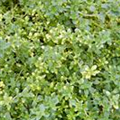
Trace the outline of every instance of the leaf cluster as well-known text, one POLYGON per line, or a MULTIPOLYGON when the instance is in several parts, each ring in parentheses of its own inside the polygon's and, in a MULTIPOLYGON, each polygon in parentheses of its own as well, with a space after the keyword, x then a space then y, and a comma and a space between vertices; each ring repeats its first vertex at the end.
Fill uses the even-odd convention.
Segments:
POLYGON ((119 120, 120 118, 120 0, 17 0, 1 0, 0 3, 0 120, 119 120))

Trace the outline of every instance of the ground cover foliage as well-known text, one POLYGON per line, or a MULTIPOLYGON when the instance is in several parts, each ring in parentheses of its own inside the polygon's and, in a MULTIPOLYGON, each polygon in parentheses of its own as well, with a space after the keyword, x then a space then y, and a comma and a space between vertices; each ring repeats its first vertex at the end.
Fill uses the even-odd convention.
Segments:
POLYGON ((120 0, 1 0, 0 3, 0 120, 120 120, 120 46, 120 0))

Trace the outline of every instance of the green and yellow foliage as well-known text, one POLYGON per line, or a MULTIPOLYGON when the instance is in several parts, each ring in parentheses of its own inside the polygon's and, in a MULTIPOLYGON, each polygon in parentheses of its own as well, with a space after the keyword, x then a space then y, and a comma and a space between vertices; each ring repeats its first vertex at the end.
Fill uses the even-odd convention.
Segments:
POLYGON ((120 120, 120 0, 0 0, 0 120, 120 120))

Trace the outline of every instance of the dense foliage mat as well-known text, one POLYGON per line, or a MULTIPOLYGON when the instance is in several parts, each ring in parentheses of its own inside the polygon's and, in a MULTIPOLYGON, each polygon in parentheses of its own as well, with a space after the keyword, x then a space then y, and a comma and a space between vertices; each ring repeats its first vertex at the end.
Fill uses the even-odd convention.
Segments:
POLYGON ((120 120, 120 0, 0 0, 0 120, 120 120))

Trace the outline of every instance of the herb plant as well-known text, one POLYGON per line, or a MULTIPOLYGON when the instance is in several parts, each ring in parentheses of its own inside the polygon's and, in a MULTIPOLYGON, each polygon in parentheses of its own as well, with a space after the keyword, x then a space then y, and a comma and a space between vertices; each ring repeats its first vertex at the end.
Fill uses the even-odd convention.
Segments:
POLYGON ((0 3, 0 120, 120 120, 120 0, 1 0, 0 3))

